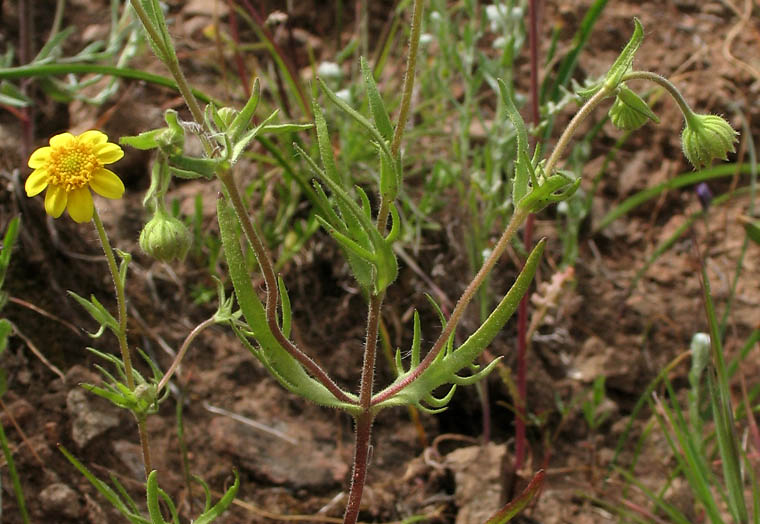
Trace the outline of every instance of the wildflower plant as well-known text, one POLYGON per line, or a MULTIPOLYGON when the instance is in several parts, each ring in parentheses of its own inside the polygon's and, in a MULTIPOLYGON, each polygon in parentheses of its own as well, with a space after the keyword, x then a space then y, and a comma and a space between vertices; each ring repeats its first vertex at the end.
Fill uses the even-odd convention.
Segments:
MULTIPOLYGON (((212 323, 227 324, 247 350, 289 391, 317 404, 344 411, 355 419, 355 445, 351 485, 343 522, 350 524, 357 522, 368 467, 373 420, 382 409, 411 405, 432 413, 446 409, 458 387, 474 384, 492 371, 499 359, 480 369, 475 360, 505 326, 532 282, 546 243, 542 239, 531 249, 521 273, 478 327, 461 344, 455 333, 467 308, 530 213, 567 199, 579 188, 580 179, 560 169, 560 159, 580 126, 603 101, 614 98, 615 120, 622 127, 632 127, 657 118, 625 82, 648 79, 666 87, 682 108, 690 134, 687 156, 703 165, 733 149, 734 135, 729 125, 694 114, 671 83, 655 74, 632 70, 634 56, 644 33, 637 19, 633 36, 605 77, 579 93, 583 103, 546 159, 540 147, 529 147, 528 132, 507 83, 498 80, 501 101, 517 138, 511 196, 513 212, 502 233, 446 318, 434 302, 443 326, 432 338, 415 312, 408 362, 399 348, 395 356, 396 379, 376 392, 374 376, 380 318, 387 290, 398 277, 398 262, 394 250, 403 225, 397 208, 405 177, 402 144, 411 106, 422 21, 423 0, 413 1, 407 62, 397 119, 393 123, 368 62, 359 61, 370 116, 355 109, 320 79, 316 82, 323 99, 362 130, 366 148, 375 155, 377 206, 373 207, 369 194, 338 170, 328 125, 318 100, 312 100, 313 124, 280 123, 276 111, 254 124, 254 115, 261 97, 258 80, 241 110, 209 104, 202 109, 181 70, 164 15, 157 0, 137 0, 130 5, 143 26, 152 49, 170 71, 194 119, 185 123, 171 110, 165 115, 167 126, 122 139, 121 144, 157 152, 145 205, 162 225, 148 224, 141 235, 141 247, 161 260, 184 257, 188 236, 166 222, 164 198, 172 178, 219 180, 223 190, 217 204, 217 219, 238 312, 220 284, 218 312, 190 333, 169 370, 162 375, 157 365, 149 363, 153 376, 147 379, 133 369, 126 331, 125 283, 130 255, 118 251, 122 263, 119 267, 91 198, 90 189, 112 199, 124 193, 120 180, 103 166, 121 158, 122 150, 95 130, 79 136, 59 135, 31 156, 29 163, 34 170, 26 184, 30 197, 48 188, 44 206, 50 215, 60 216, 66 207, 77 222, 94 221, 107 259, 117 294, 118 314, 114 317, 94 298, 75 297, 101 324, 100 336, 107 328, 118 337, 122 358, 102 356, 118 371, 114 374, 102 369, 108 385, 85 387, 135 414, 143 450, 149 519, 137 515, 135 503, 125 502, 113 490, 77 466, 132 522, 165 522, 157 500, 164 500, 174 523, 178 518, 170 498, 158 488, 144 422, 155 410, 174 371, 198 332, 212 323), (293 148, 313 173, 314 204, 320 224, 339 246, 367 302, 366 336, 359 389, 355 393, 340 387, 308 353, 291 340, 292 322, 290 297, 262 236, 262 226, 250 215, 232 171, 252 141, 275 133, 294 139, 293 148), (254 289, 245 253, 251 249, 266 287, 263 301, 254 289), (203 155, 193 156, 184 149, 186 133, 194 134, 202 143, 203 155), (300 138, 310 131, 315 139, 311 150, 300 138), (433 338, 433 344, 424 352, 422 341, 433 338), (441 387, 448 388, 442 396, 433 395, 441 387)), ((237 480, 215 507, 207 504, 205 513, 195 522, 210 522, 225 510, 237 493, 237 480)), ((491 521, 504 522, 499 513, 491 521)))

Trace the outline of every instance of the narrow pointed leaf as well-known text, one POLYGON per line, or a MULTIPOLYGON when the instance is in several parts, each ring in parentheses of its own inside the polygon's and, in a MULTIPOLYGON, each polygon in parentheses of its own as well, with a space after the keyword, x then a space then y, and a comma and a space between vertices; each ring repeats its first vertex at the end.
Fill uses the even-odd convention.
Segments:
POLYGON ((606 76, 604 84, 608 91, 614 90, 618 85, 624 76, 631 68, 635 54, 639 47, 643 39, 643 28, 638 18, 634 18, 634 31, 629 41, 610 68, 606 76))
POLYGON ((545 478, 545 474, 543 470, 539 470, 534 476, 526 488, 522 491, 518 497, 507 504, 500 510, 488 519, 487 524, 504 524, 508 522, 522 511, 537 495, 541 489, 545 478))
POLYGON ((391 123, 390 118, 381 97, 374 79, 373 71, 368 65, 364 57, 360 57, 360 63, 361 69, 363 74, 370 108, 376 128, 387 141, 391 140, 393 133, 393 127, 391 123))

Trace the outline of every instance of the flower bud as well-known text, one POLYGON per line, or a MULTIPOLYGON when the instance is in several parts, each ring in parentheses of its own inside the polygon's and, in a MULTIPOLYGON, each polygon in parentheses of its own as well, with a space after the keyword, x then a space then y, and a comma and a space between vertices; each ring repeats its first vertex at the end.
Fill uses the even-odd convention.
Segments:
POLYGON ((704 115, 692 114, 686 116, 686 125, 682 134, 682 142, 684 154, 696 170, 708 166, 712 160, 718 158, 727 161, 727 154, 735 151, 734 144, 737 140, 737 133, 726 120, 717 115, 704 115))
POLYGON ((229 107, 223 107, 218 110, 218 115, 220 119, 220 128, 227 129, 238 115, 238 111, 233 108, 229 107))
POLYGON ((144 227, 139 238, 139 245, 146 254, 162 262, 169 262, 175 259, 183 260, 188 252, 192 242, 192 235, 185 225, 178 219, 169 215, 163 210, 159 208, 153 217, 144 227))
POLYGON ((620 129, 630 131, 637 129, 645 124, 650 119, 659 124, 659 120, 649 107, 646 102, 642 99, 634 92, 622 84, 619 88, 615 101, 609 111, 609 115, 613 125, 620 129))

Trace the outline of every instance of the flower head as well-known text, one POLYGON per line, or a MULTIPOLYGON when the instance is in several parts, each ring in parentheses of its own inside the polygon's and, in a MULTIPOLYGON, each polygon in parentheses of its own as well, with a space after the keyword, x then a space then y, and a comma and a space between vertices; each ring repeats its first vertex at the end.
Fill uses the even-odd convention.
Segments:
POLYGON ((124 152, 118 145, 108 142, 108 137, 100 131, 90 130, 76 136, 69 133, 65 133, 54 136, 49 140, 49 145, 35 150, 29 158, 28 165, 34 170, 27 179, 25 185, 27 196, 32 197, 47 189, 45 196, 45 208, 47 213, 55 218, 59 217, 66 208, 73 221, 80 223, 92 220, 94 206, 90 189, 107 198, 120 199, 125 189, 122 182, 117 175, 103 166, 117 161, 124 156, 124 152))
POLYGON ((192 235, 185 225, 178 219, 168 214, 162 207, 158 207, 153 217, 144 227, 139 238, 139 244, 144 253, 162 262, 169 262, 175 259, 183 260, 187 254, 192 244, 192 235))
POLYGON ((712 160, 717 158, 727 160, 727 154, 735 151, 734 144, 737 140, 737 133, 726 120, 717 115, 709 115, 692 114, 686 117, 686 125, 682 134, 682 142, 684 154, 696 169, 708 166, 712 160))

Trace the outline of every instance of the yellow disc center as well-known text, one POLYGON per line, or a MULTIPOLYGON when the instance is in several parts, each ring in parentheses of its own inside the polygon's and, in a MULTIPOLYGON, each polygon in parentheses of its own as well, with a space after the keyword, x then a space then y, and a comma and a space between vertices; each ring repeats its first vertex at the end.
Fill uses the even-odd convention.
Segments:
POLYGON ((54 149, 51 153, 51 160, 49 168, 49 183, 63 187, 67 192, 86 186, 89 182, 95 169, 101 166, 92 150, 92 146, 76 142, 65 147, 54 149))

